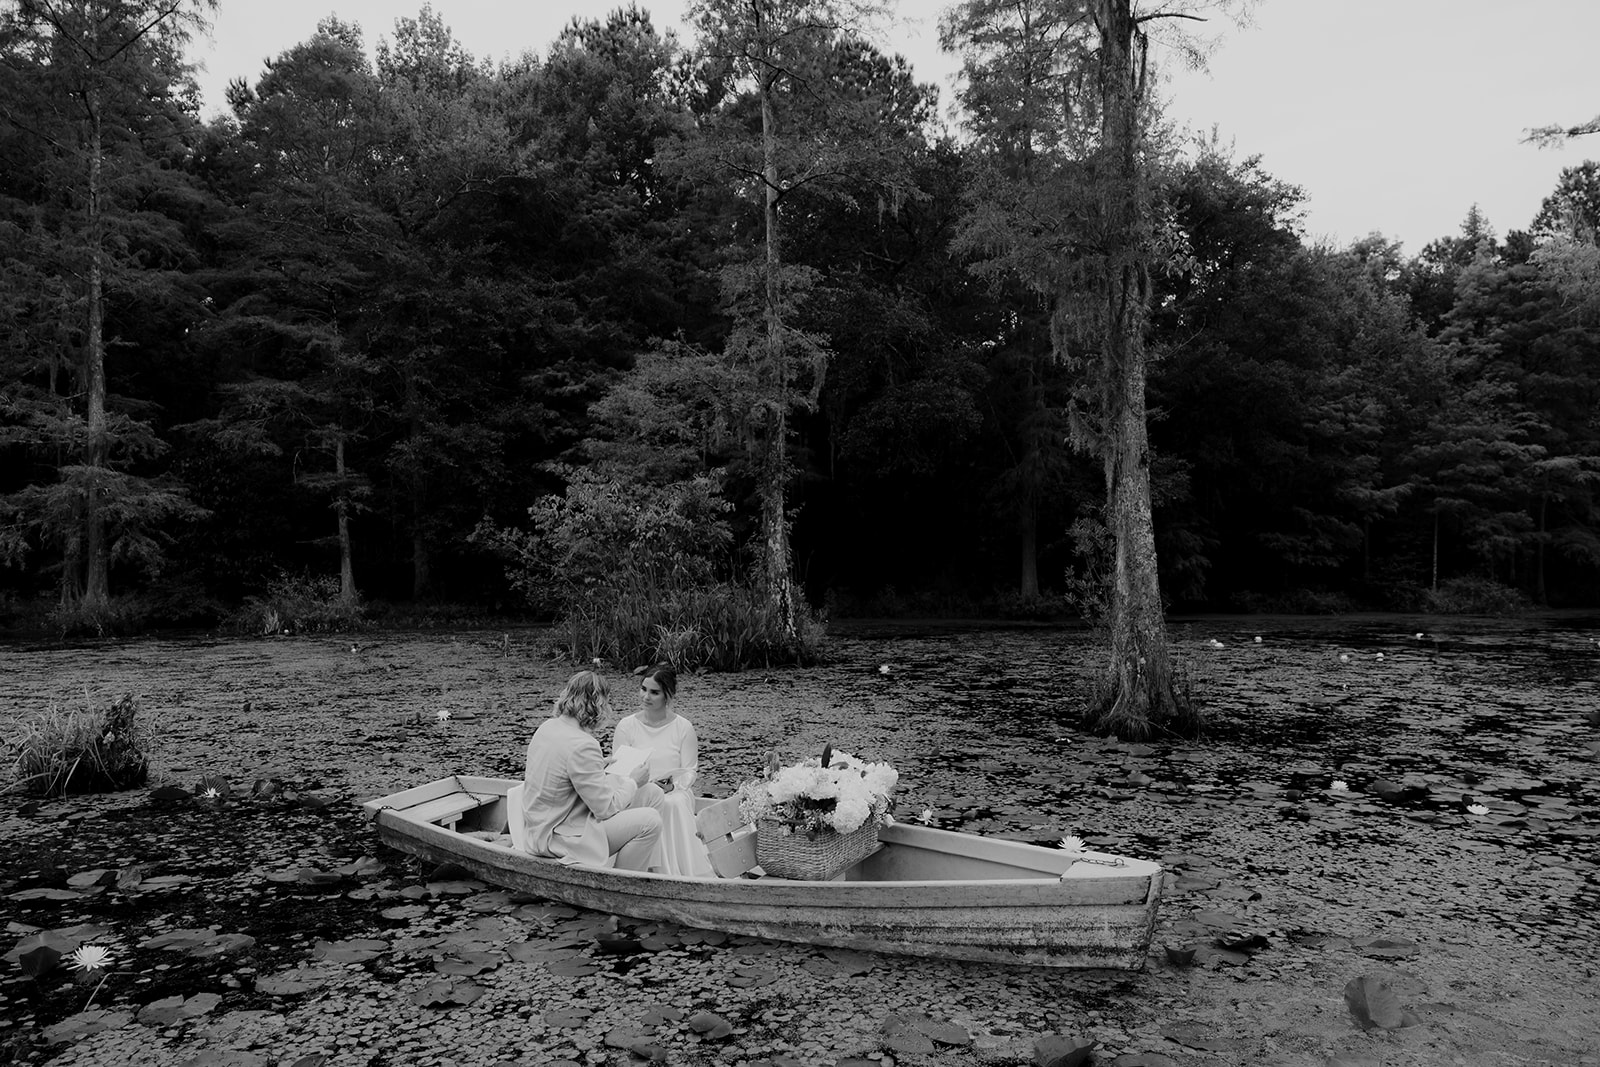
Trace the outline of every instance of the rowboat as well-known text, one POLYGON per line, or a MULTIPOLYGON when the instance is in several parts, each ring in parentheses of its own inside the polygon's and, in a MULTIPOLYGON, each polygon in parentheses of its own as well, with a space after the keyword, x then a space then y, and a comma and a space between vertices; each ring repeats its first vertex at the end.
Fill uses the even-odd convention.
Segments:
POLYGON ((367 801, 363 806, 385 844, 432 862, 456 864, 483 881, 539 897, 612 914, 777 940, 908 955, 1061 968, 1141 970, 1152 939, 1162 883, 1162 868, 1155 862, 1090 851, 1073 851, 895 821, 879 828, 877 850, 826 882, 766 876, 756 862, 755 828, 740 822, 734 801, 700 801, 696 828, 708 846, 718 877, 691 878, 571 864, 529 854, 512 841, 513 830, 520 836, 520 780, 459 775, 367 801))

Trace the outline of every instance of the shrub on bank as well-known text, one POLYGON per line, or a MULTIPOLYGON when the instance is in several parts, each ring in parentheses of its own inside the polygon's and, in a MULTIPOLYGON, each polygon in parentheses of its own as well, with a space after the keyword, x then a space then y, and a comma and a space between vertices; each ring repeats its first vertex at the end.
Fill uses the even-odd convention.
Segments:
POLYGON ((54 706, 22 722, 19 735, 10 742, 13 788, 35 796, 57 797, 69 794, 116 791, 143 785, 148 777, 151 736, 148 727, 137 716, 137 703, 131 695, 124 695, 105 709, 97 709, 86 700, 84 706, 54 706))
POLYGON ((1526 596, 1515 589, 1482 577, 1460 577, 1441 583, 1438 588, 1429 592, 1427 599, 1427 608, 1431 613, 1446 614, 1514 615, 1530 610, 1532 605, 1526 596))
POLYGON ((362 603, 345 604, 340 597, 340 581, 337 575, 292 574, 281 572, 268 585, 263 595, 247 597, 244 604, 229 620, 230 628, 240 633, 259 634, 322 632, 341 632, 360 629, 366 624, 362 603))
POLYGON ((1242 611, 1253 614, 1326 615, 1348 614, 1359 608, 1345 593, 1313 589, 1295 589, 1276 594, 1265 594, 1242 590, 1230 598, 1234 607, 1242 611))

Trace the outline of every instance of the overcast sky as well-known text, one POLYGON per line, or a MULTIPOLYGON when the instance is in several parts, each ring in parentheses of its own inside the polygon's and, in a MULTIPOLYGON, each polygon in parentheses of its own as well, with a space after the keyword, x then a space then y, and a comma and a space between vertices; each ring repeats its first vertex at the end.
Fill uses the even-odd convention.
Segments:
MULTIPOLYGON (((1215 41, 1206 72, 1176 70, 1167 87, 1173 117, 1198 131, 1217 130, 1239 156, 1260 155, 1269 174, 1304 189, 1306 235, 1342 246, 1376 230, 1416 255, 1430 239, 1455 233, 1475 202, 1499 234, 1527 226, 1564 168, 1600 155, 1600 134, 1552 151, 1520 143, 1526 128, 1549 123, 1577 124, 1600 113, 1600 65, 1593 52, 1600 37, 1599 0, 1260 0, 1246 26, 1215 18, 1198 28, 1215 41)), ((416 17, 422 0, 222 0, 210 40, 197 40, 192 57, 206 66, 199 78, 209 113, 223 109, 223 87, 235 76, 255 81, 264 60, 306 39, 329 12, 361 25, 369 48, 391 33, 396 17, 416 17)), ((575 13, 590 19, 618 4, 554 0, 434 0, 433 7, 468 52, 500 61, 530 50, 541 55, 575 13)), ((920 79, 937 83, 947 105, 955 61, 938 51, 936 24, 944 0, 900 0, 896 21, 885 31, 879 46, 908 56, 920 79)), ((679 28, 685 0, 640 0, 661 27, 679 28)))

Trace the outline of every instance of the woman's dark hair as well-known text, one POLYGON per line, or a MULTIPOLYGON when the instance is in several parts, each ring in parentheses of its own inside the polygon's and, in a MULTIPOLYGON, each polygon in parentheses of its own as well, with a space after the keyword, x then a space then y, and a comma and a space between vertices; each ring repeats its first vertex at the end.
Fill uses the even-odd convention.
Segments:
POLYGON ((673 667, 665 662, 645 670, 641 677, 641 683, 646 679, 655 679, 661 687, 664 694, 669 701, 675 698, 677 686, 677 676, 673 667))

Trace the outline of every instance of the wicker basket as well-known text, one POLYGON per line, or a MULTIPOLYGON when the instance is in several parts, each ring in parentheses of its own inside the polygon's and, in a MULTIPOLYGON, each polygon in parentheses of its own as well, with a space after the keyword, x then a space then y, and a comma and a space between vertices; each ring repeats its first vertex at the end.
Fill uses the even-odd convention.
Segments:
POLYGON ((766 874, 782 878, 806 880, 828 880, 870 855, 877 849, 877 821, 870 817, 859 829, 846 834, 827 829, 813 836, 801 830, 784 834, 782 822, 764 819, 757 822, 757 861, 766 874))

